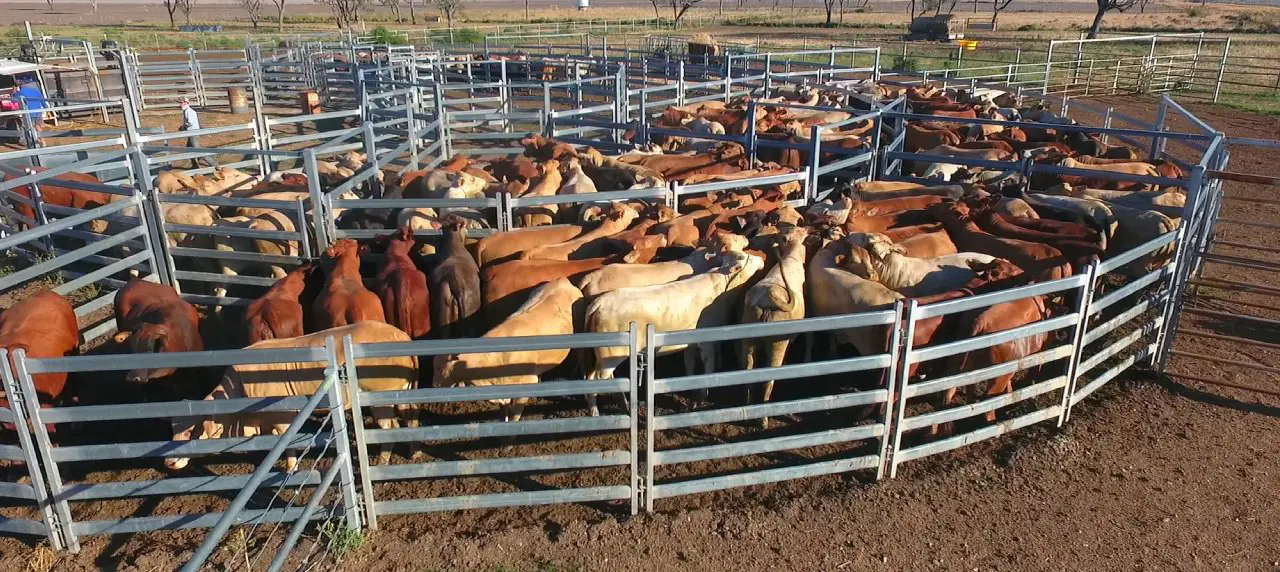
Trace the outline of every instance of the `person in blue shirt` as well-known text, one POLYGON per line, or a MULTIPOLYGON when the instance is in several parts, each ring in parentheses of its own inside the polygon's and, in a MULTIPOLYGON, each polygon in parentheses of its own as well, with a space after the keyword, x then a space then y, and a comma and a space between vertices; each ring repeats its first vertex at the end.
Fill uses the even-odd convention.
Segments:
POLYGON ((16 93, 15 97, 22 101, 25 108, 31 111, 29 116, 35 132, 35 140, 37 145, 44 145, 40 134, 43 129, 43 112, 47 105, 39 85, 36 81, 28 79, 16 93))
MULTIPOLYGON (((183 115, 180 131, 196 131, 200 129, 200 125, 199 118, 194 108, 191 106, 188 98, 184 97, 179 101, 183 115)), ((192 159, 192 169, 202 166, 212 166, 207 157, 198 157, 192 159)), ((187 139, 187 146, 193 148, 200 148, 199 136, 189 136, 187 139)))

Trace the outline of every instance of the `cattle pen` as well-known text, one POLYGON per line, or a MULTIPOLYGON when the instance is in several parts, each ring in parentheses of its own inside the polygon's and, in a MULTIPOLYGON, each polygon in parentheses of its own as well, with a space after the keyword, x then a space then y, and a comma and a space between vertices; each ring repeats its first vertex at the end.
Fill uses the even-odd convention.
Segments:
MULTIPOLYGON (((1043 101, 1103 118, 1101 125, 1053 125, 1057 130, 1096 133, 1184 167, 1188 178, 1086 173, 1095 177, 1184 189, 1187 200, 1177 229, 1134 244, 1061 279, 933 304, 902 301, 879 311, 769 323, 664 331, 634 323, 627 332, 369 344, 333 338, 323 347, 289 350, 218 349, 204 352, 38 358, 0 351, 7 406, 0 409, 0 422, 14 426, 0 452, 16 470, 0 491, 8 503, 0 532, 47 540, 56 550, 78 551, 81 537, 191 528, 211 530, 185 569, 198 570, 235 523, 269 535, 286 523, 289 533, 271 539, 279 570, 306 527, 376 529, 382 519, 417 513, 590 502, 622 515, 654 510, 661 499, 820 475, 860 471, 872 479, 893 478, 901 465, 1041 423, 1065 424, 1079 403, 1128 370, 1164 368, 1186 290, 1198 279, 1222 199, 1222 181, 1209 175, 1227 167, 1228 143, 1224 136, 1165 95, 1154 123, 1064 99, 1043 101), (40 402, 31 376, 58 371, 84 375, 138 368, 202 368, 284 362, 312 363, 324 381, 314 394, 283 398, 59 404, 40 402), (626 357, 625 377, 586 379, 578 372, 539 384, 362 391, 356 358, 415 356, 421 363, 448 354, 563 348, 579 351, 617 347, 626 357), (658 349, 875 328, 891 331, 883 352, 852 356, 817 351, 804 363, 683 375, 658 349), (912 343, 918 327, 944 316, 1048 294, 1065 301, 1065 312, 1010 330, 924 347, 912 343), (188 441, 152 440, 172 419, 284 411, 292 420, 281 434, 188 441), (1043 333, 1053 340, 1043 350, 1016 360, 926 380, 910 375, 916 365, 1043 333), (1012 392, 944 409, 907 402, 1025 371, 1032 380, 1012 392), (428 412, 421 427, 365 428, 361 408, 413 405, 428 412), (486 401, 534 399, 539 419, 492 423, 486 401), (733 397, 771 379, 781 382, 787 400, 742 405, 733 397), (161 458, 198 457, 206 474, 174 476, 157 469, 161 458), (624 405, 589 417, 577 399, 586 393, 614 396, 624 405), (378 449, 428 442, 427 457, 377 459, 378 449), (206 512, 176 513, 163 501, 182 495, 205 498, 206 512), (686 411, 676 394, 712 390, 712 407, 686 411), (858 375, 888 380, 884 387, 855 391, 840 382, 858 375), (87 441, 61 441, 58 426, 96 429, 87 441), (774 417, 792 421, 767 431, 743 423, 774 417), (298 470, 286 473, 275 466, 285 453, 302 459, 298 470), (940 424, 957 424, 955 433, 934 438, 919 434, 940 424), (1000 421, 973 425, 962 421, 999 411, 1000 421), (1169 127, 1174 117, 1197 128, 1183 133, 1169 127), (128 423, 144 419, 150 430, 134 432, 128 423)), ((690 133, 657 123, 664 108, 804 85, 854 93, 853 84, 880 81, 880 50, 864 48, 690 57, 632 52, 596 55, 419 53, 369 46, 315 47, 245 63, 254 121, 184 133, 154 133, 141 128, 134 101, 151 103, 145 85, 129 87, 131 97, 82 104, 120 110, 126 127, 92 142, 0 153, 0 251, 24 262, 24 269, 0 278, 0 291, 47 286, 74 299, 85 344, 111 337, 117 327, 106 308, 130 276, 171 286, 199 306, 245 306, 274 281, 267 277, 193 270, 192 263, 233 261, 291 268, 313 258, 341 238, 368 239, 383 232, 337 227, 342 214, 388 208, 472 208, 485 218, 479 235, 518 229, 521 208, 640 199, 674 207, 686 196, 765 185, 798 184, 797 207, 821 202, 842 181, 914 180, 905 162, 938 160, 1019 175, 1085 175, 1083 170, 1022 160, 997 162, 905 152, 906 122, 921 119, 899 100, 868 100, 848 118, 811 127, 805 144, 761 138, 752 121, 742 133, 690 133), (808 160, 792 174, 688 185, 678 183, 580 196, 456 198, 382 198, 381 173, 437 167, 455 154, 518 156, 532 134, 613 153, 666 135, 740 146, 753 163, 762 152, 803 151, 808 160), (155 177, 181 163, 204 158, 257 175, 280 171, 306 174, 307 191, 289 200, 166 194, 155 189, 155 177), (275 208, 288 216, 292 228, 272 230, 167 223, 167 207, 275 208), (169 240, 176 233, 293 241, 298 252, 279 256, 187 246, 169 240), (60 186, 107 194, 104 204, 80 209, 45 204, 38 189, 69 172, 100 173, 103 184, 56 182, 60 186), (278 112, 276 104, 300 84, 317 88, 329 111, 309 115, 278 112), (318 162, 354 150, 368 161, 338 185, 321 187, 318 162), (823 145, 822 132, 871 121, 873 144, 853 150, 823 145), (250 143, 208 148, 169 147, 173 138, 236 133, 250 143)), ((1013 121, 927 117, 932 121, 1013 126, 1013 121)), ((778 104, 812 112, 839 109, 815 105, 778 104)), ((413 234, 429 240, 441 231, 417 228, 413 234)), ((185 65, 196 77, 200 65, 193 55, 185 65)))

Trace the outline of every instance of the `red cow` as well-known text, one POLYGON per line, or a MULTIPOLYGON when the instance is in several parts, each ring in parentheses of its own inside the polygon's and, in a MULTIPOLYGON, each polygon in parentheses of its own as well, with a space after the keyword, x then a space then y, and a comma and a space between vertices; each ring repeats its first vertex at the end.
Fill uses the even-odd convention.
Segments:
POLYGON ((326 283, 313 305, 314 318, 317 329, 323 330, 367 320, 385 322, 382 304, 378 296, 364 287, 359 271, 359 246, 353 239, 340 239, 327 249, 323 260, 326 264, 326 283))
MULTIPOLYGON (((80 338, 77 319, 71 304, 59 294, 46 290, 37 293, 14 305, 0 314, 0 346, 9 350, 11 358, 14 351, 22 349, 28 358, 54 358, 77 354, 80 338)), ((61 405, 68 373, 35 373, 32 378, 41 406, 48 407, 61 405)), ((0 396, 0 406, 9 407, 7 399, 0 396)))
POLYGON ((381 300, 387 323, 395 325, 414 339, 421 339, 430 331, 430 300, 426 276, 414 263, 409 255, 415 243, 411 228, 403 227, 395 234, 382 237, 386 242, 385 260, 376 277, 374 291, 381 300))
MULTIPOLYGON (((47 180, 38 183, 40 194, 44 203, 59 206, 84 210, 100 207, 113 202, 117 196, 110 193, 81 190, 58 186, 47 180)), ((54 176, 51 181, 65 181, 101 185, 101 181, 93 175, 84 173, 70 172, 54 176)), ((34 210, 31 206, 16 201, 15 209, 25 217, 37 222, 34 210)), ((17 194, 29 198, 33 195, 30 184, 10 189, 17 194)), ((26 176, 26 172, 19 174, 5 174, 4 181, 11 181, 26 176)), ((31 173, 46 171, 47 167, 27 167, 31 173)))
MULTIPOLYGON (((198 351, 204 351, 204 343, 199 330, 199 316, 194 306, 181 299, 173 287, 141 280, 133 279, 115 294, 114 311, 118 332, 115 336, 115 341, 123 344, 134 354, 198 351)), ((176 368, 159 368, 155 369, 137 369, 128 372, 125 378, 127 382, 139 384, 174 375, 176 368)))
POLYGON ((264 340, 297 337, 304 334, 304 316, 301 298, 306 287, 307 276, 313 269, 312 263, 306 263, 295 269, 274 284, 259 298, 250 304, 246 312, 247 342, 251 344, 264 340))

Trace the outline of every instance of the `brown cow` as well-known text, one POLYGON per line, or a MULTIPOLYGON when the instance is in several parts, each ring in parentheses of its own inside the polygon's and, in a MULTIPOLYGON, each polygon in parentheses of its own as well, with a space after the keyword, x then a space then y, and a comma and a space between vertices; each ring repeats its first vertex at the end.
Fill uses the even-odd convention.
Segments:
POLYGON ((306 288, 307 277, 315 267, 310 263, 306 263, 291 271, 283 278, 275 282, 264 294, 249 305, 245 317, 247 343, 252 344, 262 340, 298 337, 304 334, 304 311, 301 299, 303 292, 306 288))
POLYGON ((539 285, 562 278, 568 278, 574 282, 589 273, 600 268, 614 258, 603 257, 577 260, 514 260, 484 268, 482 272, 483 300, 486 316, 490 323, 497 324, 509 316, 528 299, 529 294, 539 285))
POLYGON ((1088 242, 1072 237, 1028 229, 1011 223, 1002 215, 989 209, 984 209, 975 212, 974 218, 982 229, 997 236, 1050 245, 1059 250, 1066 256, 1075 261, 1083 262, 1092 257, 1100 257, 1103 253, 1103 247, 1098 241, 1088 242))
POLYGON ((850 218, 876 216, 906 211, 923 209, 935 204, 945 202, 945 197, 940 196, 926 195, 871 201, 856 201, 850 214, 850 218))
MULTIPOLYGON (((114 300, 114 313, 118 331, 113 340, 127 346, 132 353, 143 354, 148 353, 204 351, 204 343, 199 328, 199 316, 194 306, 183 300, 172 287, 142 280, 133 279, 116 293, 114 300)), ((125 377, 126 382, 140 384, 171 376, 178 371, 174 368, 158 368, 154 369, 137 369, 128 372, 125 377)))
POLYGON ((700 210, 682 216, 676 217, 665 223, 661 223, 651 227, 648 233, 664 237, 668 246, 677 246, 696 247, 702 236, 700 226, 705 227, 718 213, 711 210, 700 210), (706 218, 704 224, 699 222, 706 218))
POLYGON ((519 256, 523 259, 562 260, 591 258, 603 256, 609 246, 608 237, 625 231, 639 214, 628 205, 616 203, 611 205, 608 215, 593 229, 565 242, 541 245, 525 251, 519 256))
MULTIPOLYGON (((1047 319, 1051 315, 1042 296, 1034 296, 966 312, 960 318, 956 329, 957 339, 967 339, 1008 330, 1047 319)), ((982 349, 956 355, 951 358, 948 369, 951 373, 967 372, 1020 359, 1043 350, 1053 332, 1048 332, 1028 336, 982 349)), ((992 380, 986 392, 986 396, 995 396, 1012 392, 1015 372, 1002 375, 992 380)), ((956 389, 946 391, 944 399, 949 404, 954 397, 956 389)), ((985 414, 987 422, 994 422, 997 416, 994 409, 985 414)))
POLYGON ((560 160, 566 158, 578 158, 578 152, 572 145, 539 135, 533 134, 519 142, 525 146, 525 156, 529 157, 538 162, 544 162, 548 160, 560 160))
POLYGON ((907 123, 904 147, 908 152, 917 152, 921 150, 934 148, 940 145, 958 145, 962 139, 954 132, 944 129, 931 129, 919 124, 907 123))
POLYGON ((689 176, 697 174, 730 174, 746 169, 749 165, 743 147, 736 143, 724 143, 708 153, 689 156, 663 155, 647 155, 625 156, 619 159, 627 163, 652 169, 658 172, 668 181, 682 181, 689 176))
POLYGON ((312 308, 317 328, 323 330, 369 320, 385 323, 383 306, 379 297, 364 286, 359 270, 359 255, 361 248, 353 239, 340 239, 327 249, 322 260, 326 265, 326 281, 312 308))
POLYGON ((1006 259, 1023 269, 1045 281, 1053 280, 1069 276, 1071 271, 1060 251, 1050 245, 995 236, 981 229, 970 215, 968 207, 962 203, 948 203, 931 206, 929 211, 946 226, 948 233, 957 247, 962 251, 983 253, 1006 259))
MULTIPOLYGON (((81 190, 56 185, 52 181, 62 181, 102 185, 101 181, 93 174, 70 172, 57 175, 51 179, 39 182, 38 187, 42 201, 46 204, 78 209, 87 210, 103 206, 124 197, 110 193, 81 190)), ((23 216, 39 225, 34 209, 30 206, 19 201, 14 201, 14 208, 23 216)), ((3 181, 11 181, 35 173, 46 171, 46 167, 26 167, 26 172, 18 174, 5 174, 3 181)), ((30 184, 10 189, 16 194, 30 199, 33 193, 30 184)), ((106 221, 94 221, 88 226, 93 232, 102 233, 106 231, 106 221)))
POLYGON ((475 245, 476 261, 482 266, 503 262, 516 257, 523 252, 543 244, 555 244, 575 238, 584 232, 584 227, 576 225, 557 225, 555 226, 514 229, 510 231, 497 233, 480 239, 475 245))
POLYGON ((429 332, 431 325, 429 309, 430 300, 426 276, 414 263, 410 257, 415 241, 411 228, 401 227, 397 233, 386 237, 385 259, 376 277, 374 291, 381 300, 387 323, 396 326, 414 339, 421 339, 429 332))
MULTIPOLYGON (((23 350, 27 358, 55 358, 77 354, 80 337, 77 319, 73 308, 65 298, 51 290, 42 290, 15 304, 0 314, 0 348, 7 348, 11 355, 18 349, 23 350)), ((67 372, 33 374, 32 379, 41 407, 51 407, 61 405, 67 380, 67 372)), ((8 408, 9 404, 6 397, 0 397, 0 406, 8 408)))
POLYGON ((436 337, 443 339, 474 336, 477 332, 471 321, 481 305, 481 289, 478 266, 466 248, 466 221, 460 218, 448 216, 443 225, 444 236, 437 256, 438 264, 428 273, 428 287, 431 298, 430 314, 436 337))
POLYGON ((891 213, 871 216, 863 215, 855 216, 851 215, 843 226, 846 233, 865 232, 875 232, 882 233, 892 228, 932 223, 937 220, 933 215, 924 210, 907 210, 891 213))

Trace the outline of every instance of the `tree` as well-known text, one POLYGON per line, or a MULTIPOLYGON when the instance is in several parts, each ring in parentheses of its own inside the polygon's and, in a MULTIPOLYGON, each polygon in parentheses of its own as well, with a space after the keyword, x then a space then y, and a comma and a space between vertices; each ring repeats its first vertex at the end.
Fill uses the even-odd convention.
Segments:
POLYGON ((669 7, 672 13, 673 28, 678 27, 680 21, 690 9, 691 9, 703 0, 650 0, 655 10, 655 16, 660 18, 659 11, 660 6, 664 8, 669 7))
POLYGON ((49 9, 53 9, 54 5, 54 0, 46 0, 48 5, 49 9))
POLYGON ((1154 0, 1138 0, 1137 4, 1140 10, 1140 13, 1145 13, 1145 8, 1154 0))
POLYGON ((170 22, 172 28, 176 28, 175 13, 185 2, 185 0, 162 0, 164 6, 167 12, 170 22))
POLYGON ((191 25, 191 13, 194 7, 194 0, 180 0, 179 6, 183 13, 185 17, 185 21, 188 26, 191 25))
POLYGON ((238 0, 238 5, 246 11, 251 21, 254 28, 257 29, 261 18, 262 0, 238 0))
POLYGON ((287 0, 272 0, 272 1, 276 8, 277 12, 278 34, 283 32, 283 26, 285 6, 287 0))
POLYGON ((993 0, 992 5, 993 9, 992 18, 993 32, 995 29, 995 24, 1000 12, 1007 8, 1014 0, 993 0))
POLYGON ((334 14, 337 27, 345 29, 359 20, 361 10, 367 5, 368 0, 313 0, 319 4, 329 5, 334 14))
POLYGON ((411 24, 416 25, 417 23, 415 9, 415 5, 417 2, 417 0, 408 0, 407 2, 411 24))
POLYGON ((390 9, 393 15, 394 21, 398 23, 402 21, 401 14, 401 8, 402 0, 379 0, 380 4, 390 9))
POLYGON ((430 0, 433 4, 441 13, 445 18, 449 29, 453 29, 454 19, 462 13, 462 0, 430 0))
POLYGON ((1123 12, 1137 4, 1138 0, 1096 0, 1097 8, 1094 19, 1086 39, 1096 39, 1101 27, 1102 22, 1106 12, 1113 11, 1123 12))

